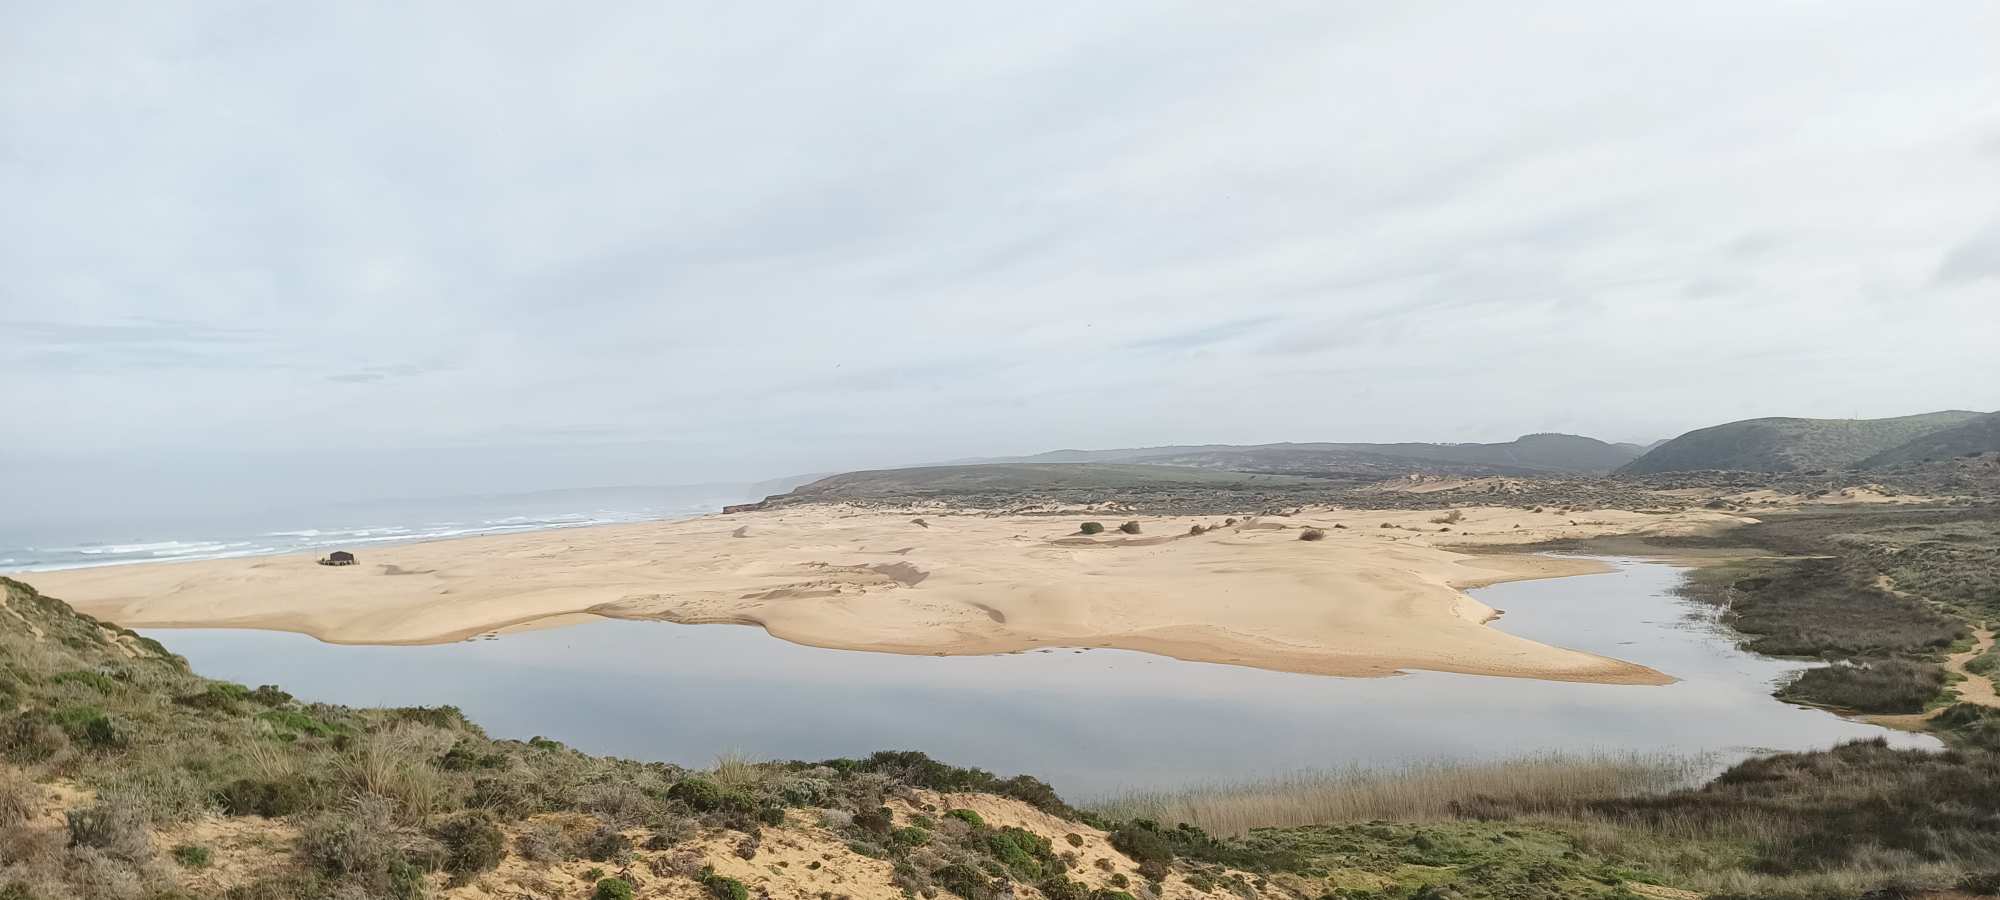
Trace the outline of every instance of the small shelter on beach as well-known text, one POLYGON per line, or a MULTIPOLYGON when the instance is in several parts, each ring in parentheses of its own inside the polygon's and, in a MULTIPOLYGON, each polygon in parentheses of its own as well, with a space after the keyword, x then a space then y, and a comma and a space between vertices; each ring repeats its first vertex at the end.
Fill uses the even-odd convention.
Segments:
POLYGON ((352 565, 356 563, 356 558, 351 552, 338 550, 330 553, 324 558, 318 561, 320 565, 337 566, 352 565))

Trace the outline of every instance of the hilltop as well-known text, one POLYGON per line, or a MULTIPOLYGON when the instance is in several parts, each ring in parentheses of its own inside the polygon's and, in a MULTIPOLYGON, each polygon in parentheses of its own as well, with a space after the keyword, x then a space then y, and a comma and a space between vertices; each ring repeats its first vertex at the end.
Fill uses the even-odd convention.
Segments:
POLYGON ((2000 411, 1973 418, 1943 429, 1924 434, 1903 444, 1878 453, 1861 461, 1858 467, 1868 469, 1896 467, 1977 455, 2000 450, 2000 411))
POLYGON ((1583 436, 1542 432, 1499 443, 1365 443, 1291 442, 1251 445, 1186 445, 1098 450, 1060 450, 1029 456, 970 461, 980 463, 1118 463, 1220 469, 1248 472, 1309 475, 1317 477, 1381 477, 1414 472, 1460 474, 1606 473, 1638 457, 1642 449, 1632 444, 1613 444, 1583 436))
POLYGON ((1725 470, 1780 473, 1846 468, 1928 434, 1944 430, 1982 416, 1974 411, 1952 410, 1900 417, 1876 419, 1821 419, 1776 417, 1745 420, 1694 430, 1666 442, 1620 468, 1618 474, 1631 475, 1708 470, 1725 470))

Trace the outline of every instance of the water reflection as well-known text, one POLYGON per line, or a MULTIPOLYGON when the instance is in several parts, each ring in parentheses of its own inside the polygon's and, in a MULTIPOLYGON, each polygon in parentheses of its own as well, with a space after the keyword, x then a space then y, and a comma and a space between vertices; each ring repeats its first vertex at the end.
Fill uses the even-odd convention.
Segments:
POLYGON ((954 763, 1039 775, 1073 798, 1119 789, 1250 778, 1299 769, 1437 758, 1490 759, 1551 750, 1718 752, 1730 759, 1760 750, 1817 748, 1852 738, 1884 736, 1900 746, 1936 746, 1935 740, 1848 721, 1772 699, 1772 684, 1803 665, 1742 653, 1698 608, 1671 595, 1678 571, 1655 562, 1619 561, 1616 573, 1491 586, 1476 596, 1506 613, 1497 626, 1537 640, 1637 661, 1682 679, 1670 686, 1588 685, 1431 673, 1384 679, 1340 679, 1173 660, 1129 651, 1048 651, 989 657, 917 657, 818 649, 786 643, 750 627, 611 621, 435 647, 340 647, 285 633, 201 629, 152 632, 204 674, 250 684, 278 683, 302 698, 355 705, 456 704, 497 737, 551 736, 591 752, 704 765, 725 749, 767 758, 822 758, 913 747, 954 763))

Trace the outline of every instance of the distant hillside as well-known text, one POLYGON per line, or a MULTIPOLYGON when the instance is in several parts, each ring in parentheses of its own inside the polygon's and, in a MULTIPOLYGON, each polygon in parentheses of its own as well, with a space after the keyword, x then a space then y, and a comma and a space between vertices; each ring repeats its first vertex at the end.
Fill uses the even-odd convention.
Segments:
POLYGON ((1347 475, 1362 477, 1393 475, 1415 470, 1464 474, 1530 474, 1542 472, 1602 473, 1613 470, 1639 456, 1639 448, 1574 435, 1545 433, 1528 435, 1505 443, 1284 443, 1253 445, 1193 445, 1101 450, 1059 450, 1028 457, 998 459, 987 462, 1024 463, 1126 463, 1320 476, 1347 475))
POLYGON ((1215 488, 1278 486, 1305 483, 1309 480, 1287 476, 1148 465, 1054 463, 1023 463, 935 466, 852 472, 826 477, 794 489, 787 497, 794 499, 865 498, 920 495, 952 495, 985 492, 1026 492, 1056 490, 1107 490, 1173 486, 1215 488))
POLYGON ((1973 411, 1951 410, 1901 417, 1877 419, 1817 419, 1776 417, 1745 420, 1691 431, 1662 444, 1618 470, 1622 475, 1717 469, 1743 471, 1776 472, 1845 468, 1928 434, 1949 428, 1983 415, 1973 411))
POLYGON ((2000 411, 1973 418, 1953 426, 1921 435, 1898 446, 1871 456, 1861 461, 1859 468, 1883 468, 1915 464, 1992 451, 2000 451, 2000 411))

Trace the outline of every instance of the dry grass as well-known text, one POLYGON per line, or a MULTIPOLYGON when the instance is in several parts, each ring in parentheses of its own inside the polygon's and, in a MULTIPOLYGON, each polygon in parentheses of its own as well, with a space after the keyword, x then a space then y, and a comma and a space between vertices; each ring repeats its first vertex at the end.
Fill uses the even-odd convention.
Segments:
POLYGON ((713 780, 725 787, 740 789, 750 789, 760 786, 765 776, 764 767, 747 755, 736 751, 726 751, 717 755, 713 772, 713 780))
POLYGON ((1171 791, 1138 791, 1115 796, 1091 805, 1092 811, 1116 819, 1146 818, 1167 824, 1189 823, 1215 834, 1244 835, 1254 828, 1303 826, 1383 820, 1407 822, 1439 821, 1458 817, 1465 805, 1497 800, 1513 808, 1553 808, 1589 800, 1665 791, 1693 784, 1712 770, 1712 759, 1655 754, 1563 756, 1553 754, 1489 763, 1419 762, 1392 769, 1310 771, 1254 782, 1212 784, 1171 791))

